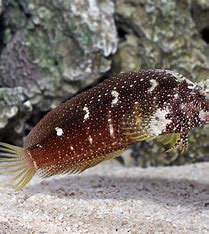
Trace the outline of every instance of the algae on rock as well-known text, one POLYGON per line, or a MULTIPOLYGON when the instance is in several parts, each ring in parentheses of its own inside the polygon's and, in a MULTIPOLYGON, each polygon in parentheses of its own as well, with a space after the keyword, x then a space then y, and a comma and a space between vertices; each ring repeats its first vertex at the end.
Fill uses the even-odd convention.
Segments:
MULTIPOLYGON (((22 87, 27 100, 32 104, 31 117, 35 114, 32 110, 36 110, 36 114, 46 111, 56 106, 61 102, 99 78, 102 74, 110 69, 110 60, 106 58, 116 51, 118 42, 116 27, 114 21, 113 15, 114 11, 114 4, 107 0, 103 0, 98 3, 94 1, 80 1, 76 0, 70 1, 58 1, 50 0, 46 1, 34 0, 19 1, 13 0, 3 0, 2 3, 4 10, 3 19, 4 23, 4 27, 1 32, 4 36, 5 45, 0 56, 0 86, 9 88, 22 87)), ((21 134, 21 137, 24 133, 24 128, 21 134)))

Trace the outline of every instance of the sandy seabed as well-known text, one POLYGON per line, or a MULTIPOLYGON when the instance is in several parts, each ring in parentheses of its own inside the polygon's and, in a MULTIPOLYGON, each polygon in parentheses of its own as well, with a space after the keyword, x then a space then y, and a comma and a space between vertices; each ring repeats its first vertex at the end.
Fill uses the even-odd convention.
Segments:
POLYGON ((0 233, 22 233, 49 234, 56 233, 156 233, 209 233, 209 163, 202 163, 191 165, 176 167, 164 167, 141 169, 143 168, 125 168, 119 165, 115 161, 94 167, 79 175, 57 176, 47 180, 34 179, 24 190, 15 193, 11 188, 3 187, 5 177, 0 176, 0 233))

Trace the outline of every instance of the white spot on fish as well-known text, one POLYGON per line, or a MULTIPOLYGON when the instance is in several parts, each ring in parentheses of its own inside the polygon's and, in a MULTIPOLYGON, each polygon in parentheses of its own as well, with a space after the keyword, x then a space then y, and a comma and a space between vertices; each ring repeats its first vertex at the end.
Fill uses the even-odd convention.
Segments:
POLYGON ((73 150, 74 150, 73 146, 70 146, 70 149, 73 150))
POLYGON ((164 130, 166 130, 166 126, 171 123, 171 120, 166 118, 167 114, 169 114, 169 110, 167 109, 157 109, 157 110, 151 118, 150 124, 149 125, 149 129, 152 135, 153 134, 154 136, 158 136, 163 133, 164 130))
POLYGON ((178 94, 177 92, 175 95, 174 93, 174 98, 177 99, 179 95, 178 94))
POLYGON ((88 139, 90 143, 91 145, 93 141, 93 140, 91 136, 89 135, 88 139))
POLYGON ((196 85, 192 83, 193 84, 189 83, 187 87, 189 89, 193 90, 196 86, 196 85))
POLYGON ((115 90, 114 89, 111 93, 114 98, 112 101, 111 106, 114 106, 112 105, 117 104, 119 97, 119 93, 115 90))
POLYGON ((180 106, 181 110, 183 110, 189 105, 185 103, 181 103, 180 106))
POLYGON ((114 136, 114 129, 112 124, 109 124, 109 131, 111 136, 114 136))
POLYGON ((148 90, 148 92, 152 92, 158 85, 159 84, 156 80, 152 79, 150 80, 151 86, 148 90))
POLYGON ((42 148, 42 145, 38 144, 36 146, 40 148, 42 148))
POLYGON ((55 128, 57 136, 62 136, 63 134, 64 133, 62 128, 57 127, 55 128))
POLYGON ((89 111, 88 107, 85 106, 83 109, 86 113, 84 116, 84 122, 88 119, 90 115, 90 111, 89 111))
POLYGON ((109 130, 110 136, 114 137, 114 133, 113 122, 111 116, 111 112, 109 111, 108 117, 107 121, 108 119, 109 130))
POLYGON ((209 112, 202 110, 199 112, 199 116, 200 120, 205 121, 208 123, 209 121, 209 112))

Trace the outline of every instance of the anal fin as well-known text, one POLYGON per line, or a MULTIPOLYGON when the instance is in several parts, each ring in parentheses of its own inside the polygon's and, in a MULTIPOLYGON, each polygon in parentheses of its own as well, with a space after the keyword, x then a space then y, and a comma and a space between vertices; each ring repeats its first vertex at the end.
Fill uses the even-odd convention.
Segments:
POLYGON ((100 163, 104 161, 110 160, 120 155, 126 148, 123 148, 123 149, 116 151, 113 152, 109 154, 96 156, 89 159, 87 159, 83 158, 76 162, 69 162, 69 163, 47 166, 39 170, 39 175, 42 177, 49 177, 58 174, 73 174, 80 173, 87 169, 95 166, 100 163))

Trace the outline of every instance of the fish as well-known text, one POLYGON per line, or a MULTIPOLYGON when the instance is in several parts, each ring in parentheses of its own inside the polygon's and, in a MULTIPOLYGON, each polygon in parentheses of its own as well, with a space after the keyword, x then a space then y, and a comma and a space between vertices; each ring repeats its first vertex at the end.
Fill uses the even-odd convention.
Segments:
POLYGON ((156 69, 147 69, 120 73, 109 78, 89 89, 71 98, 50 111, 42 118, 24 139, 23 147, 16 146, 0 142, 0 172, 9 176, 13 187, 18 190, 22 189, 32 178, 36 174, 44 178, 59 174, 79 173, 104 161, 112 159, 118 156, 132 144, 142 141, 157 139, 164 145, 167 150, 172 150, 178 148, 183 152, 187 150, 188 146, 188 135, 191 130, 209 123, 209 97, 207 92, 199 85, 194 83, 180 74, 170 70, 156 69))

